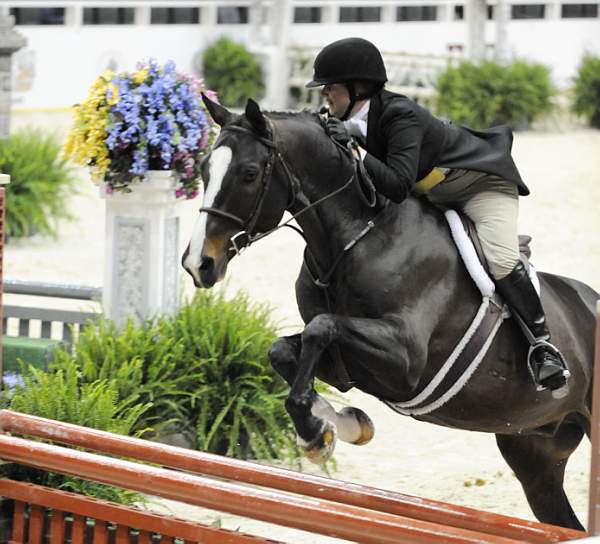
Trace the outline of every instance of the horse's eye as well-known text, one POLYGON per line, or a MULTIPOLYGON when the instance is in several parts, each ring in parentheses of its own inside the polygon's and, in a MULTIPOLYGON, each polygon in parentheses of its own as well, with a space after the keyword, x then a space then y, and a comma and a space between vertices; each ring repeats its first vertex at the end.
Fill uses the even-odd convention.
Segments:
POLYGON ((258 174, 258 171, 254 169, 250 169, 245 172, 244 177, 244 181, 249 183, 254 182, 258 174))

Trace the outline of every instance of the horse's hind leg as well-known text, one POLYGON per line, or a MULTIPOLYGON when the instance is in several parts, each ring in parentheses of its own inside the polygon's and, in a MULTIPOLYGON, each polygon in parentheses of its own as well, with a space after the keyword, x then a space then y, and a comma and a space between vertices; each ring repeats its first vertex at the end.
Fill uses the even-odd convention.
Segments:
MULTIPOLYGON (((330 403, 313 389, 311 412, 313 416, 327 420, 335 426, 339 439, 357 445, 362 445, 368 443, 374 435, 374 426, 369 417, 360 409, 353 407, 344 407, 338 413, 330 403)), ((301 348, 301 334, 278 338, 271 347, 269 351, 269 357, 272 365, 276 372, 285 379, 288 384, 292 385, 296 376, 301 348)))
POLYGON ((497 444, 503 456, 515 473, 525 492, 529 504, 535 516, 542 522, 583 530, 583 527, 576 516, 565 493, 563 485, 565 468, 569 457, 583 438, 584 431, 580 425, 572 421, 564 421, 552 436, 534 435, 496 435, 497 444))

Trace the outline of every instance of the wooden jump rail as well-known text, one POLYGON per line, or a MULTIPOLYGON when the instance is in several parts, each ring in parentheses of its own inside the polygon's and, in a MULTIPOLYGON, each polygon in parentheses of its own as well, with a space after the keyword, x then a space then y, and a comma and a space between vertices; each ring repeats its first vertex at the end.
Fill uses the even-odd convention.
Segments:
POLYGON ((414 497, 359 485, 189 450, 3 410, 0 414, 0 430, 4 433, 15 433, 160 465, 167 468, 159 468, 11 436, 0 433, 0 458, 21 464, 92 480, 289 527, 363 543, 457 543, 562 542, 581 538, 586 535, 581 532, 414 497), (195 474, 223 478, 229 481, 214 480, 195 474), (265 490, 243 484, 270 488, 265 490))
POLYGON ((0 479, 0 495, 15 500, 11 540, 9 544, 37 543, 64 544, 66 540, 74 544, 89 542, 96 544, 107 544, 112 541, 118 544, 129 544, 135 538, 136 544, 171 543, 177 538, 183 540, 187 544, 210 542, 216 544, 278 544, 274 541, 219 528, 211 527, 113 504, 72 493, 23 482, 0 479), (111 539, 112 532, 115 538, 111 539), (141 528, 136 530, 131 527, 141 528))
POLYGON ((595 349, 593 390, 592 397, 591 452, 590 480, 589 489, 588 514, 588 531, 590 535, 600 535, 600 300, 597 301, 596 314, 595 349))

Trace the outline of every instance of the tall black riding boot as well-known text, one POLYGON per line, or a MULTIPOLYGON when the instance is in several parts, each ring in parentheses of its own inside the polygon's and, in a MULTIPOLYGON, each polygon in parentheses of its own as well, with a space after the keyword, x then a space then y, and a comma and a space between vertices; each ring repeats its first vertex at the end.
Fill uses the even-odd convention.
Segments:
POLYGON ((533 347, 530 361, 536 382, 543 389, 557 390, 566 385, 568 374, 557 349, 550 344, 550 336, 540 299, 522 262, 520 260, 509 275, 495 282, 499 291, 513 312, 518 313, 534 339, 529 339, 533 347))

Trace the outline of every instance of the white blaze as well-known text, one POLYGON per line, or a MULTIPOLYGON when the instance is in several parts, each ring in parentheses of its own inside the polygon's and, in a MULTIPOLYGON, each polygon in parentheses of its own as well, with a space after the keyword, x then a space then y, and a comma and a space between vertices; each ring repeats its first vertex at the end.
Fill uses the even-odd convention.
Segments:
MULTIPOLYGON (((221 189, 222 183, 232 158, 232 151, 230 147, 224 146, 220 146, 211 152, 209 163, 209 183, 203 199, 203 207, 212 207, 215 200, 221 189)), ((187 269, 196 277, 200 263, 200 258, 206 235, 206 228, 208 216, 208 212, 200 212, 199 216, 194 227, 189 246, 189 251, 184 264, 187 269)))

